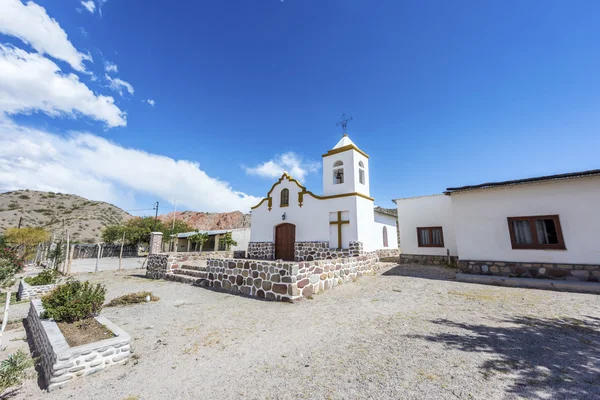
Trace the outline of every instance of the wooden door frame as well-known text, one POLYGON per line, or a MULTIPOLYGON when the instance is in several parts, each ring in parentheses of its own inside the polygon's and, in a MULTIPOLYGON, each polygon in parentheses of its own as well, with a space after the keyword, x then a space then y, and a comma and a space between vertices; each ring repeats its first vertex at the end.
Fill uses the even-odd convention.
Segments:
POLYGON ((273 227, 274 229, 274 240, 273 242, 275 246, 274 253, 275 259, 277 259, 278 248, 277 247, 277 228, 283 225, 288 225, 293 227, 294 237, 293 235, 292 251, 291 260, 283 260, 286 261, 295 261, 295 251, 296 229, 296 225, 292 223, 287 222, 283 222, 273 227))

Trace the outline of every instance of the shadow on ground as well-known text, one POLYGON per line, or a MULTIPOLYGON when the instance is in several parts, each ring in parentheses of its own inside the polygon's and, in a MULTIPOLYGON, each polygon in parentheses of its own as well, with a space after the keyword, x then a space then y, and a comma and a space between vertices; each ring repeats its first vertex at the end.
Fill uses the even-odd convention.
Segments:
POLYGON ((584 319, 565 318, 549 319, 521 317, 504 320, 496 320, 504 326, 492 326, 453 322, 448 320, 435 320, 431 322, 454 330, 459 329, 468 332, 454 333, 444 333, 428 336, 410 336, 434 342, 443 342, 446 346, 468 352, 487 352, 492 359, 485 362, 479 367, 482 378, 472 377, 476 379, 484 379, 497 374, 505 374, 511 381, 508 392, 525 398, 580 399, 600 399, 600 319, 592 317, 584 319))
POLYGON ((400 264, 382 273, 383 276, 402 276, 438 280, 450 280, 454 279, 457 272, 457 270, 453 268, 438 266, 428 265, 404 264, 400 264))

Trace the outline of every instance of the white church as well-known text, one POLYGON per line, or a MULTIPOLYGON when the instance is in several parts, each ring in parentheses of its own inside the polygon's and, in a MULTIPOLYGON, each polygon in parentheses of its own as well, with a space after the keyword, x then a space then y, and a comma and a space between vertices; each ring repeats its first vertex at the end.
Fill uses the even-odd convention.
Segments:
POLYGON ((369 172, 369 156, 357 147, 345 133, 342 138, 333 148, 323 155, 323 195, 317 195, 307 189, 298 181, 286 173, 273 185, 263 200, 251 209, 251 236, 248 248, 248 258, 272 260, 305 261, 353 256, 371 252, 377 252, 384 255, 397 253, 398 245, 395 216, 374 210, 374 200, 370 195, 369 172))

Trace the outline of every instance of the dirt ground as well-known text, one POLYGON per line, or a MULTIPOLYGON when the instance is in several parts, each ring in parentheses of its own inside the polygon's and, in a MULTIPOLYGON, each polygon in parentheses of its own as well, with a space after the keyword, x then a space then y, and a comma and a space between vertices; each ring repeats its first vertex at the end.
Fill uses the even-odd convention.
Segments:
MULTIPOLYGON (((118 366, 77 381, 58 391, 47 393, 31 378, 16 394, 15 399, 341 399, 600 399, 600 297, 592 295, 477 285, 452 281, 454 271, 440 267, 387 265, 379 274, 362 278, 295 304, 261 301, 171 282, 146 280, 143 269, 79 275, 93 282, 103 282, 108 288, 107 301, 127 293, 148 290, 160 297, 160 301, 105 309, 102 313, 133 336, 134 357, 127 365, 118 366)), ((17 327, 6 334, 8 349, 0 354, 1 359, 18 348, 28 348, 21 328, 17 327)), ((12 306, 12 319, 25 315, 28 303, 12 306)))

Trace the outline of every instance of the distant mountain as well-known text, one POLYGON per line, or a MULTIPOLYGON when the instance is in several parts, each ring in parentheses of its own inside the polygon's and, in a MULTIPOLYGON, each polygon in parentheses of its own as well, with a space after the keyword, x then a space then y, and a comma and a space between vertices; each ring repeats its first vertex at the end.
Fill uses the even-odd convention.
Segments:
POLYGON ((18 226, 20 217, 22 217, 22 226, 43 227, 58 237, 63 234, 65 228, 69 229, 71 240, 75 242, 96 243, 100 241, 102 228, 108 225, 119 224, 133 217, 130 214, 111 204, 97 201, 91 201, 77 195, 27 190, 19 190, 11 192, 0 193, 0 233, 9 228, 18 226))
MULTIPOLYGON (((184 211, 182 212, 176 212, 176 219, 187 223, 194 228, 198 230, 210 230, 233 229, 250 227, 250 214, 244 214, 239 211, 224 213, 211 213, 188 211, 184 211)), ((157 218, 166 223, 173 221, 173 212, 167 214, 161 215, 157 218)))

